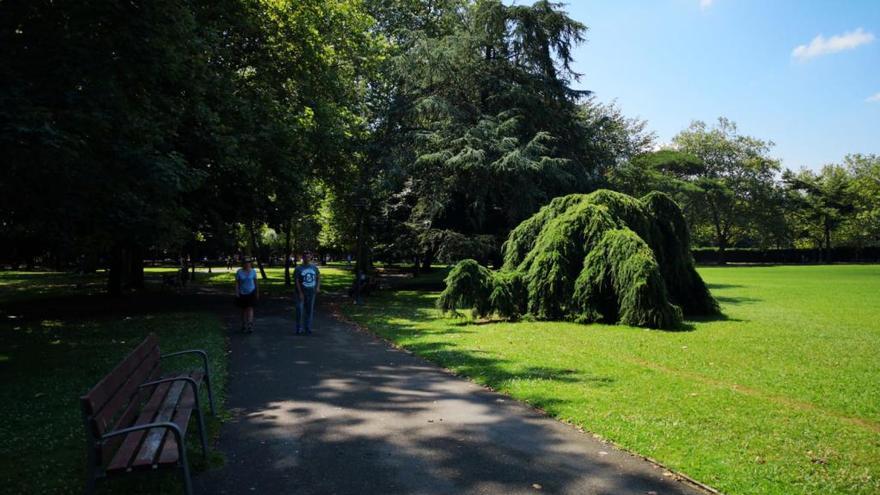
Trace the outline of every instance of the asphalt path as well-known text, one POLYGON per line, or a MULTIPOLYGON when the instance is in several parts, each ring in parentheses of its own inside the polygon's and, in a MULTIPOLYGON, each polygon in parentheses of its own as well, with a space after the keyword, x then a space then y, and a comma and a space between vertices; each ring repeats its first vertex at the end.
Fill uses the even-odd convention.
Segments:
POLYGON ((230 374, 227 404, 234 417, 221 428, 220 447, 227 459, 224 466, 196 476, 197 494, 282 494, 393 495, 478 494, 497 495, 553 493, 564 494, 703 494, 707 493, 646 460, 630 455, 518 402, 453 375, 417 357, 400 350, 333 316, 325 305, 318 305, 313 336, 294 336, 293 307, 288 301, 275 300, 258 307, 255 334, 238 334, 236 321, 230 316, 231 339, 230 374))

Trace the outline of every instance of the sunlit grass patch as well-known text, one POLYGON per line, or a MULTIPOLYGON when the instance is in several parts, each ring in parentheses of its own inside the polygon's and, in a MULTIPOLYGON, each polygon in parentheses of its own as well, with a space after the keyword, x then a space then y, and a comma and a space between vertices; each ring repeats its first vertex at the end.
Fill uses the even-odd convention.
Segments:
POLYGON ((534 321, 506 322, 441 317, 434 307, 435 292, 382 293, 363 306, 345 306, 346 314, 383 336, 435 362, 611 440, 625 448, 650 457, 731 494, 880 493, 880 328, 880 303, 880 266, 807 266, 703 268, 700 273, 722 305, 724 317, 687 321, 689 331, 667 332, 629 327, 534 321))

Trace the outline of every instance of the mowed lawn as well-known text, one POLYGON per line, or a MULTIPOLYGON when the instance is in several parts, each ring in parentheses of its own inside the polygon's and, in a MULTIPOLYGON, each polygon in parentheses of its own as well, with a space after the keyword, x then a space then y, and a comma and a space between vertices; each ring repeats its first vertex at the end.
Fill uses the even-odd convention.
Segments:
POLYGON ((707 321, 690 321, 685 331, 667 332, 629 327, 542 322, 494 323, 461 321, 442 317, 433 307, 437 293, 415 292, 386 293, 369 300, 366 306, 347 307, 349 315, 375 332, 454 371, 531 404, 641 455, 646 455, 729 494, 880 494, 880 266, 833 266, 722 267, 699 270, 724 308, 724 318, 707 321))

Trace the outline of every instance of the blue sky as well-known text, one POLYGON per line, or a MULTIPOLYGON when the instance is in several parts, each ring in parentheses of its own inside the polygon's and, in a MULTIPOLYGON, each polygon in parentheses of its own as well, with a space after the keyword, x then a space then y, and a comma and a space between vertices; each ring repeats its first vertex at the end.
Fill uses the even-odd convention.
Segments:
POLYGON ((737 123, 741 133, 776 142, 773 154, 786 168, 817 168, 829 162, 840 162, 847 153, 880 153, 880 0, 568 0, 566 8, 572 17, 588 25, 588 42, 577 48, 575 69, 585 75, 577 86, 594 91, 599 101, 616 101, 627 115, 646 119, 662 145, 696 119, 710 122, 724 115, 737 123))

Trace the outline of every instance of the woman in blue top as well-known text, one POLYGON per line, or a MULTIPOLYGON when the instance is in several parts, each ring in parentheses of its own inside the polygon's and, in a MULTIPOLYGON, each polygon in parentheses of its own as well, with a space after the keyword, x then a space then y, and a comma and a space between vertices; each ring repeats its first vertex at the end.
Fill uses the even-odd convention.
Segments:
POLYGON ((241 268, 235 273, 236 285, 236 303, 241 308, 242 326, 242 331, 248 333, 253 333, 253 328, 254 313, 253 308, 255 303, 259 297, 259 292, 256 272, 253 268, 250 260, 245 259, 241 268))

